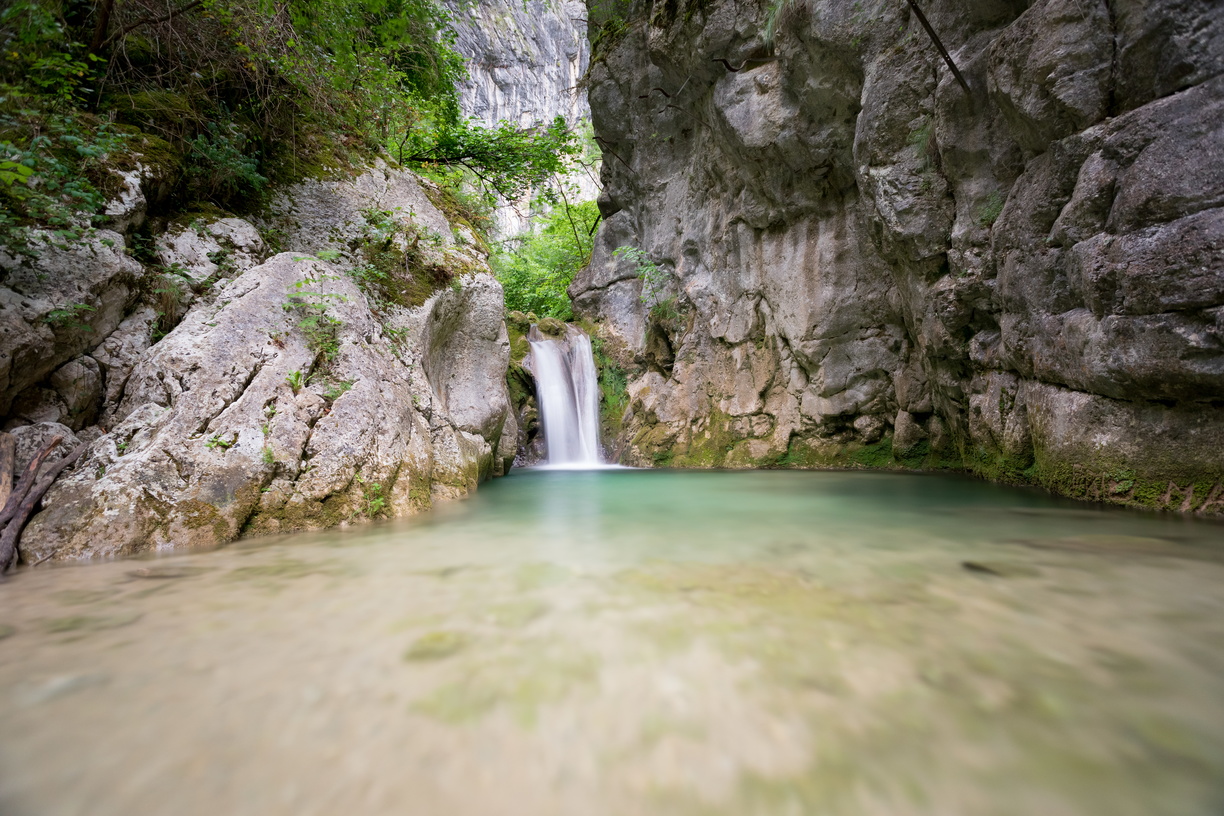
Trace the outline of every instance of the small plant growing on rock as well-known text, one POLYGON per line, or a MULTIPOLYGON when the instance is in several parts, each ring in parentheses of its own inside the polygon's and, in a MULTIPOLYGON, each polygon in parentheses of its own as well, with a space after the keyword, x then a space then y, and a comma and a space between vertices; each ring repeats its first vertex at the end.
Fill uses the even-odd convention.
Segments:
POLYGON ((289 373, 286 378, 286 382, 291 388, 294 394, 297 394, 304 384, 304 375, 300 370, 296 370, 289 373))
POLYGON ((637 247, 621 246, 613 252, 614 257, 627 259, 635 268, 635 273, 642 281, 642 291, 640 297, 641 302, 652 308, 659 303, 670 280, 670 275, 668 271, 654 262, 647 253, 637 247))
POLYGON ((355 479, 363 488, 363 513, 370 518, 374 518, 384 512, 387 506, 387 500, 381 484, 376 482, 366 482, 364 478, 359 475, 355 479))
POLYGON ((262 460, 265 465, 270 466, 274 466, 276 461, 273 451, 270 447, 264 446, 262 449, 262 460))
POLYGON ((329 402, 333 402, 352 388, 354 383, 351 379, 345 381, 329 383, 323 393, 323 398, 329 402))
MULTIPOLYGON (((304 316, 297 324, 305 336, 309 348, 327 364, 333 361, 340 349, 339 331, 344 323, 330 314, 329 307, 332 303, 346 301, 348 297, 338 294, 312 291, 304 288, 314 281, 308 280, 298 280, 293 285, 293 290, 282 307, 286 310, 296 310, 304 316)), ((322 280, 335 279, 331 276, 324 276, 322 280)))
POLYGON ((94 307, 83 303, 73 303, 61 308, 52 310, 43 318, 44 322, 50 325, 61 328, 85 331, 92 331, 92 328, 81 319, 85 314, 95 311, 94 307))
POLYGON ((1004 206, 1004 199, 1001 193, 997 191, 993 191, 978 209, 977 216, 977 221, 980 226, 987 227, 991 227, 997 220, 1001 214, 1004 206))
POLYGON ((213 435, 206 443, 206 447, 210 449, 216 449, 227 450, 235 444, 235 440, 229 440, 225 439, 219 435, 213 435))

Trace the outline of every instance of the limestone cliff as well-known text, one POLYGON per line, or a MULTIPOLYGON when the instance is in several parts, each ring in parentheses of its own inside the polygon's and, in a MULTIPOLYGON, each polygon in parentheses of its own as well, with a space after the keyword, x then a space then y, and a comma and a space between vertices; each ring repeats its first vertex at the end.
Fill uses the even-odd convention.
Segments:
POLYGON ((623 432, 624 462, 699 466, 858 465, 964 468, 988 477, 1042 485, 1072 496, 1214 514, 1224 509, 1224 7, 1209 0, 926 1, 921 4, 968 84, 958 84, 905 2, 682 0, 636 3, 618 15, 592 0, 594 53, 588 88, 595 130, 604 147, 602 225, 592 264, 571 289, 580 310, 622 347, 631 378, 623 432), (643 249, 661 291, 642 292, 642 263, 620 246, 643 249))
MULTIPOLYGON (((588 68, 590 50, 586 30, 586 11, 581 0, 481 0, 470 3, 448 2, 457 37, 456 48, 467 60, 468 78, 459 85, 462 112, 490 127, 504 119, 528 126, 562 117, 574 128, 581 131, 589 126, 590 112, 581 81, 588 68)), ((529 229, 530 200, 499 207, 495 214, 498 233, 511 236, 529 229)), ((590 201, 597 193, 596 180, 578 172, 570 180, 582 200, 590 201)))
POLYGON ((58 248, 49 238, 27 256, 2 256, 0 331, 6 338, 0 370, 8 428, 18 439, 18 459, 28 459, 40 441, 54 434, 90 446, 85 458, 53 487, 21 538, 25 561, 111 556, 164 548, 217 545, 247 534, 325 527, 356 519, 405 515, 468 492, 509 465, 517 434, 504 380, 509 354, 501 287, 488 271, 481 243, 461 224, 451 224, 431 199, 441 194, 407 171, 378 166, 352 177, 303 182, 280 191, 256 223, 216 213, 201 213, 154 231, 156 262, 144 267, 124 252, 139 236, 101 230, 81 246, 58 248))

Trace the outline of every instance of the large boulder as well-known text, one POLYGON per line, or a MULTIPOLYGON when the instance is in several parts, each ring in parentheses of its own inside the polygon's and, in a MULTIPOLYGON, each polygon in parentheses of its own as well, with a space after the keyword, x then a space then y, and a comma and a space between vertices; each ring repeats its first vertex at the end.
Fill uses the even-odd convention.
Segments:
POLYGON ((365 295, 341 269, 309 256, 283 252, 220 288, 217 300, 194 308, 178 327, 143 355, 127 378, 112 430, 95 444, 87 460, 56 486, 23 537, 23 555, 30 561, 54 552, 57 559, 108 556, 174 547, 213 546, 247 533, 324 527, 375 514, 400 515, 428 506, 432 499, 463 495, 497 470, 494 460, 508 403, 504 382, 493 382, 490 372, 509 355, 501 318, 501 288, 488 274, 471 274, 405 319, 419 330, 407 337, 373 314, 365 295), (416 363, 431 354, 449 377, 441 399, 426 367, 416 363), (489 395, 483 411, 468 397, 482 389, 489 395), (455 403, 462 422, 450 419, 447 403, 455 403), (481 306, 454 318, 462 303, 481 306))
POLYGON ((30 387, 40 383, 61 365, 98 345, 121 323, 136 293, 143 267, 124 253, 124 238, 116 232, 97 230, 78 242, 63 243, 51 233, 34 231, 27 255, 10 255, 0 250, 0 389, 0 416, 7 416, 15 398, 30 387))

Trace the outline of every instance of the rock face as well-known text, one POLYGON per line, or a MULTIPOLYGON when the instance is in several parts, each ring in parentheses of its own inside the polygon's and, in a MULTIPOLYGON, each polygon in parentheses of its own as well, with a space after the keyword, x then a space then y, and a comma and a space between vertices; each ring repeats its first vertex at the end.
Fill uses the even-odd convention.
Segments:
POLYGON ((1035 483, 1072 496, 1190 511, 1224 512, 1224 126, 1224 7, 1206 0, 979 2, 932 0, 922 6, 969 84, 968 93, 955 81, 906 4, 783 3, 772 44, 764 39, 769 8, 738 0, 636 3, 623 30, 605 20, 598 28, 589 88, 595 131, 604 147, 602 225, 592 263, 570 290, 581 311, 633 357, 623 443, 626 463, 725 466, 858 464, 965 468, 993 479, 1035 483))
MULTIPOLYGON (((505 119, 526 126, 550 122, 560 115, 578 131, 589 127, 590 111, 581 81, 588 67, 590 51, 586 31, 586 10, 581 0, 479 0, 469 3, 447 2, 457 36, 455 47, 467 59, 468 77, 459 87, 462 112, 490 127, 505 119)), ((514 235, 528 230, 532 203, 529 199, 499 207, 495 212, 497 232, 502 235, 514 235)), ((570 177, 579 200, 592 200, 598 192, 597 179, 578 173, 570 177)))
POLYGON ((586 39, 586 10, 580 0, 482 0, 464 5, 448 4, 457 36, 456 49, 468 59, 468 78, 459 86, 464 113, 490 126, 507 119, 525 126, 562 116, 572 124, 590 119, 586 96, 577 89, 588 66, 589 48, 586 39))
POLYGON ((147 306, 109 319, 113 330, 86 355, 55 369, 44 389, 64 403, 60 419, 41 418, 27 436, 69 431, 55 423, 78 415, 89 399, 105 424, 77 435, 93 444, 85 459, 55 485, 21 538, 24 560, 86 558, 188 546, 212 546, 248 534, 325 527, 360 518, 408 514, 469 492, 483 479, 506 472, 516 436, 505 380, 509 351, 501 289, 474 248, 461 246, 414 176, 380 167, 351 180, 306 182, 282 193, 263 227, 295 250, 264 259, 264 242, 253 224, 229 217, 166 233, 157 244, 164 264, 173 265, 193 304, 180 323, 155 343, 156 313, 147 306), (424 271, 407 259, 431 257, 430 274, 445 270, 451 279, 417 305, 395 302, 359 273, 375 240, 379 253, 398 246, 400 267, 379 280, 408 280, 424 271), (429 252, 408 245, 429 231, 429 252), (374 234, 367 214, 378 213, 374 234))

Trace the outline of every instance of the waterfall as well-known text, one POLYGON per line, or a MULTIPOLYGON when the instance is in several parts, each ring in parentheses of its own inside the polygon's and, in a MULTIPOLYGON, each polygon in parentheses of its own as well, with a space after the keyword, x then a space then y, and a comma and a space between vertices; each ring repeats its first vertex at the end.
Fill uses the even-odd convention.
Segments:
POLYGON ((548 465, 599 466, 601 462, 599 450, 598 385, 590 340, 585 334, 569 326, 562 339, 546 338, 534 325, 528 336, 531 348, 533 373, 536 381, 537 397, 548 455, 548 465))

